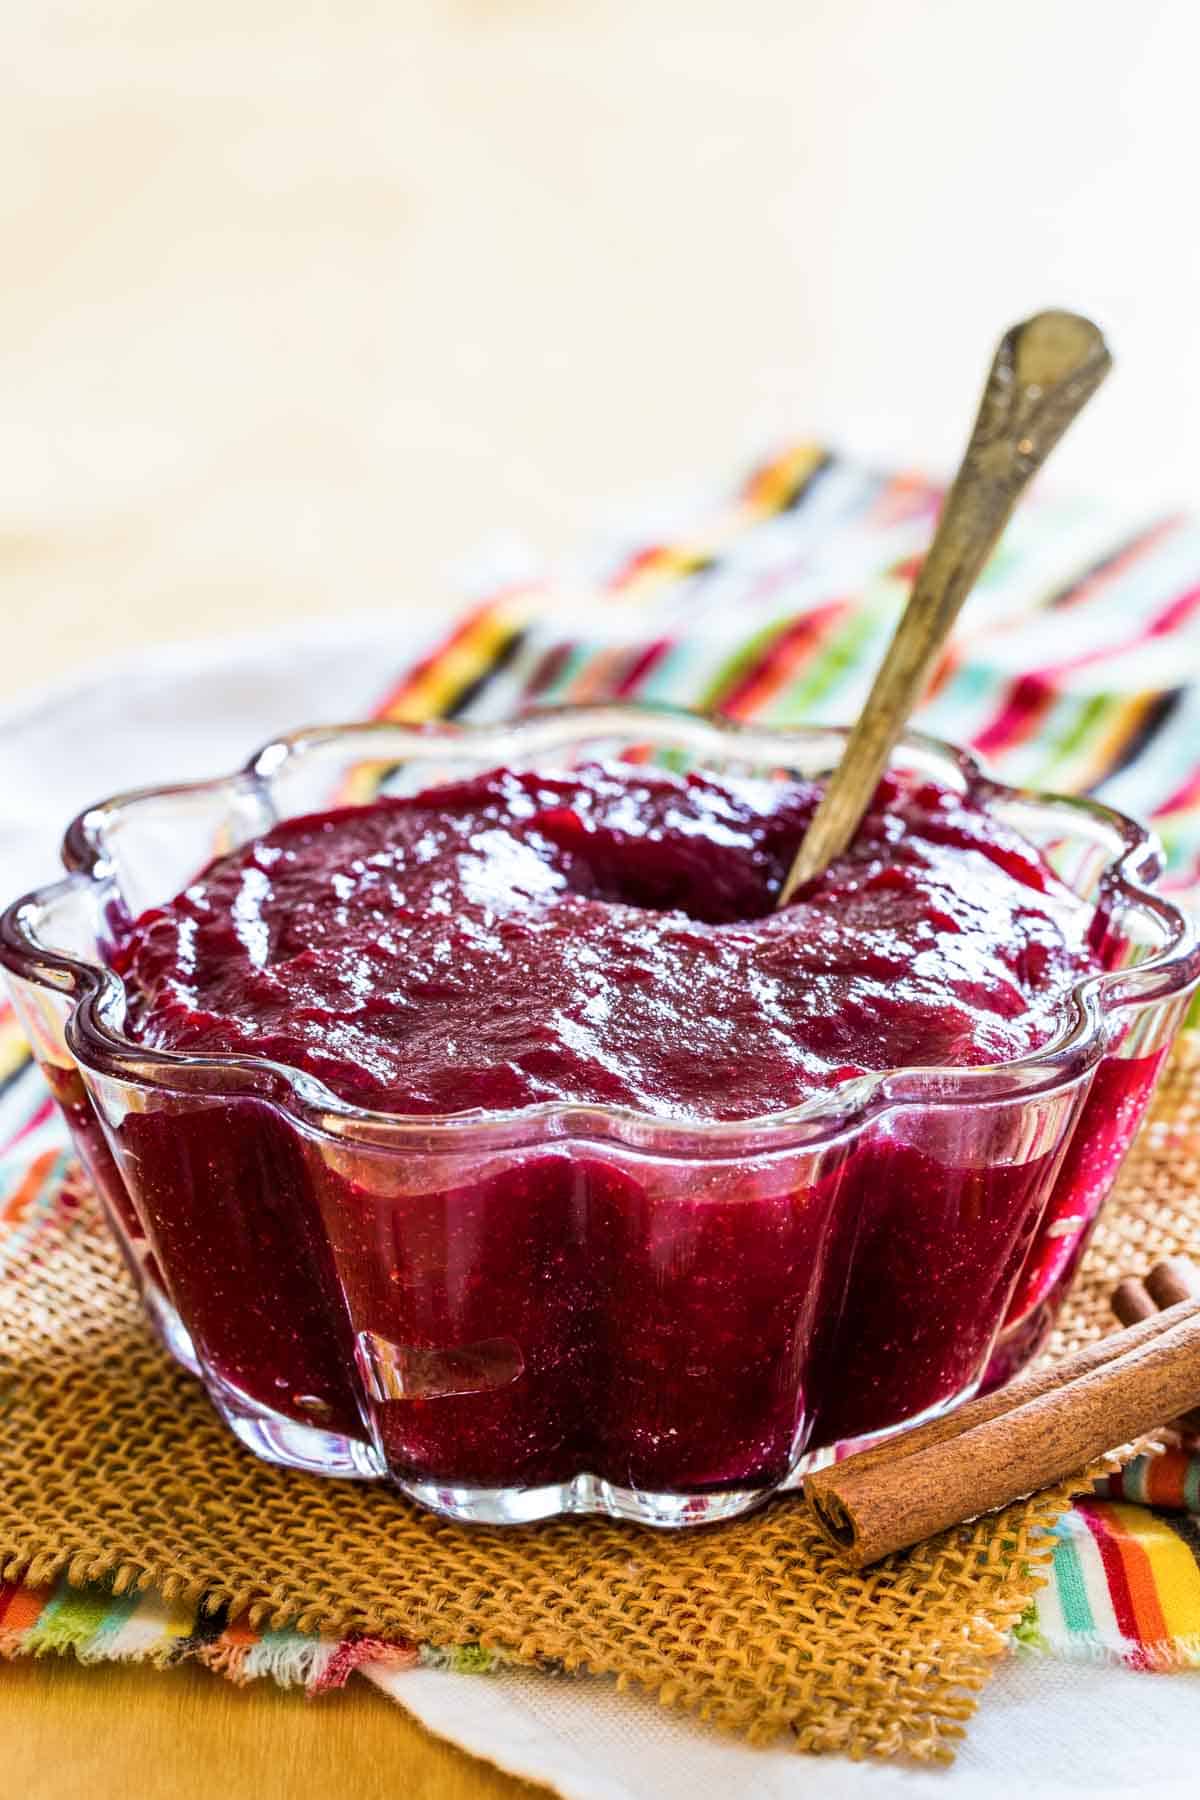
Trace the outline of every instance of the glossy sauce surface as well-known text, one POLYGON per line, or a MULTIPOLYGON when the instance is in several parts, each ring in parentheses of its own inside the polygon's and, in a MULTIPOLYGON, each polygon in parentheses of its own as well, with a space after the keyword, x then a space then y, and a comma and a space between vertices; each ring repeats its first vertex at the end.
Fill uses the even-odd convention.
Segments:
POLYGON ((421 1114, 504 1109, 557 1100, 619 1104, 683 1119, 738 1119, 779 1111, 859 1072, 915 1064, 973 1065, 1010 1060, 1042 1047, 1062 1030, 1069 989, 1096 966, 1070 898, 1025 840, 949 789, 884 782, 851 850, 780 914, 772 901, 816 803, 815 786, 724 781, 612 765, 551 777, 500 770, 409 797, 289 821, 213 864, 169 904, 142 915, 114 958, 130 997, 130 1035, 152 1046, 194 1053, 253 1052, 317 1075, 342 1097, 380 1110, 421 1114))

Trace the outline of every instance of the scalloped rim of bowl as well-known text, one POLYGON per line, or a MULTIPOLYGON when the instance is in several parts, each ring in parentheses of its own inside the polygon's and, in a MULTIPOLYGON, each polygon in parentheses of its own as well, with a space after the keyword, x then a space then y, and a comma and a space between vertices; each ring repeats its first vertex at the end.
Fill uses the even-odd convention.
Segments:
POLYGON ((1152 833, 1118 810, 1093 800, 1014 787, 988 776, 972 753, 925 733, 905 732, 893 754, 926 764, 985 807, 1017 802, 1102 828, 1114 850, 1100 877, 1100 892, 1115 906, 1139 908, 1156 920, 1165 942, 1137 966, 1086 976, 1072 988, 1064 1029, 1048 1046, 1017 1060, 967 1069, 950 1065, 910 1065, 850 1078, 786 1110, 742 1120, 677 1119, 628 1107, 557 1100, 504 1111, 414 1115, 375 1111, 341 1099, 316 1076, 256 1055, 203 1056, 141 1047, 123 1034, 125 987, 112 969, 39 943, 32 916, 78 889, 110 878, 104 834, 111 821, 142 804, 206 795, 263 799, 274 776, 295 759, 336 741, 361 746, 362 760, 394 762, 443 750, 469 754, 483 767, 544 755, 600 737, 647 741, 723 761, 731 757, 788 767, 801 748, 828 750, 832 767, 848 732, 822 725, 764 730, 669 707, 616 704, 548 709, 495 725, 358 723, 304 728, 269 741, 233 774, 200 781, 127 790, 83 810, 67 829, 61 849, 68 876, 17 899, 0 918, 0 962, 23 978, 75 999, 66 1035, 72 1052, 87 1069, 138 1085, 208 1096, 256 1097, 276 1103, 304 1130, 368 1145, 454 1150, 511 1148, 556 1139, 614 1140, 651 1154, 696 1157, 740 1157, 831 1140, 898 1106, 980 1105, 1027 1098, 1082 1077, 1102 1058, 1122 1009, 1182 994, 1200 981, 1200 938, 1189 916, 1149 886, 1161 872, 1162 854, 1152 833))

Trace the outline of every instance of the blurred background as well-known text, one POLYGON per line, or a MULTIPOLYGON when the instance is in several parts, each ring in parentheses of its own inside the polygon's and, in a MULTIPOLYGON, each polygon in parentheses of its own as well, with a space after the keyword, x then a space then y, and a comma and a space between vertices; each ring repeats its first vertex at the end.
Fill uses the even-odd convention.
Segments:
POLYGON ((6 12, 0 95, 0 208, 5 256, 0 308, 0 529, 8 632, 0 695, 139 643, 277 627, 297 618, 373 606, 422 611, 447 603, 456 558, 501 531, 553 555, 639 495, 693 477, 722 479, 748 453, 783 434, 819 434, 851 450, 942 470, 956 456, 995 337, 1012 319, 1047 304, 1080 307, 1107 326, 1119 372, 1055 460, 1054 485, 1144 498, 1148 511, 1195 497, 1200 473, 1200 248, 1194 91, 1200 17, 1188 0, 1006 0, 460 0, 284 5, 281 0, 34 0, 6 12))

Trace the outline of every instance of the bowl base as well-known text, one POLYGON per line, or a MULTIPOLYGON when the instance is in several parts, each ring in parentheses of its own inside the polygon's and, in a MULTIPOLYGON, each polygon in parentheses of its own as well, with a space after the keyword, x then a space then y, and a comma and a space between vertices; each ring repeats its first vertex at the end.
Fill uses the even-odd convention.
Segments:
POLYGON ((693 1495, 654 1492, 621 1487, 590 1474, 580 1474, 571 1480, 533 1488, 493 1488, 443 1485, 392 1475, 404 1492, 429 1509, 458 1521, 491 1525, 524 1524, 562 1515, 601 1515, 662 1529, 675 1529, 719 1522, 750 1511, 770 1497, 772 1488, 740 1489, 693 1495))
POLYGON ((370 1443, 294 1420, 255 1401, 208 1370, 201 1379, 218 1413, 243 1444, 265 1460, 307 1473, 341 1478, 380 1479, 385 1472, 370 1443))

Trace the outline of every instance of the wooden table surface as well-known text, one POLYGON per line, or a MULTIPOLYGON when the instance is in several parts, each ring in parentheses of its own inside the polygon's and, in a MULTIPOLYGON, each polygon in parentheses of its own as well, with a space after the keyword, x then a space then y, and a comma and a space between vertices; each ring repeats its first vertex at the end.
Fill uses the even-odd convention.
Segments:
POLYGON ((0 1664, 0 1792, 30 1800, 213 1800, 214 1794, 240 1800, 445 1800, 514 1800, 545 1795, 548 1790, 510 1777, 435 1737, 359 1677, 345 1689, 311 1701, 264 1680, 242 1689, 205 1670, 187 1666, 164 1672, 134 1667, 82 1667, 70 1658, 0 1664))
MULTIPOLYGON (((1200 362, 1192 194, 1196 18, 1159 0, 1075 8, 1012 0, 998 13, 867 0, 821 8, 771 0, 732 10, 725 0, 459 0, 297 7, 292 0, 118 0, 115 7, 11 7, 0 93, 5 279, 0 292, 0 545, 5 637, 0 696, 146 642, 286 627, 291 618, 365 606, 444 607, 450 561, 501 529, 552 552, 608 517, 596 501, 711 472, 781 432, 824 432, 849 445, 943 465, 955 455, 992 342, 1009 320, 1046 303, 1094 309, 1118 349, 1118 376, 1057 458, 1055 480, 1135 491, 1164 507, 1200 467, 1200 362)), ((0 1792, 95 1799, 225 1793, 236 1799, 509 1796, 527 1790, 435 1741, 364 1683, 312 1705, 262 1683, 244 1692, 195 1669, 164 1673, 46 1664, 0 1667, 0 1792)))

